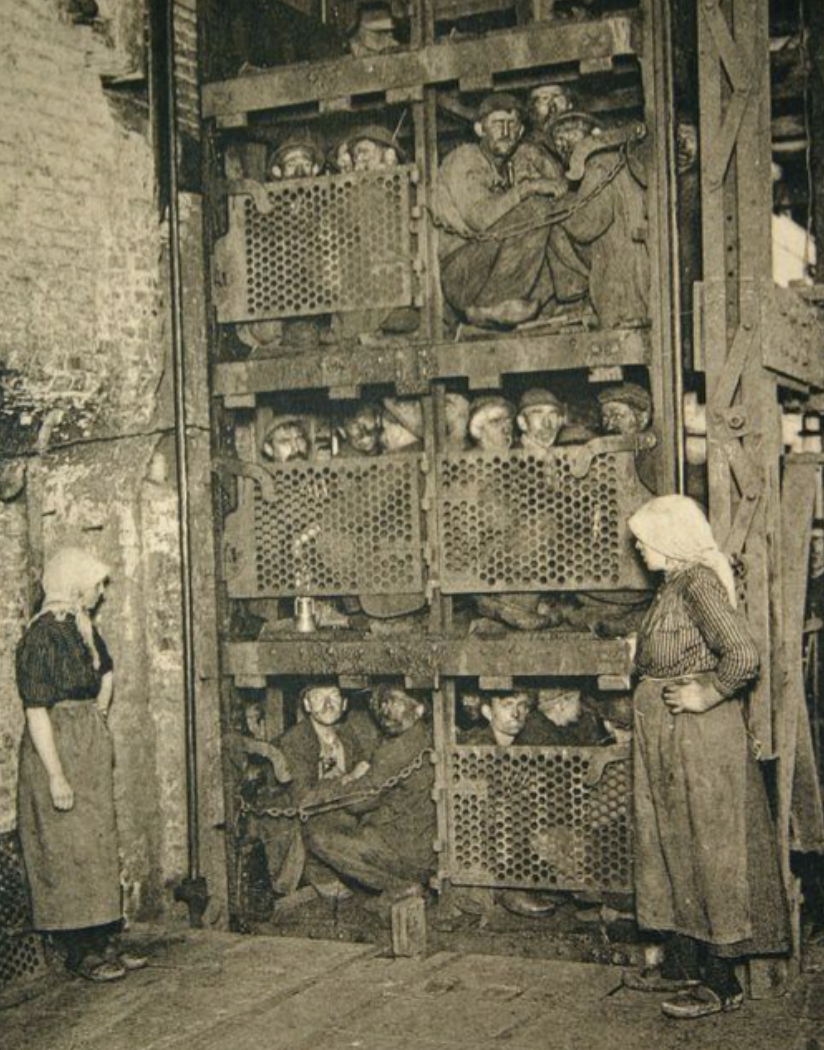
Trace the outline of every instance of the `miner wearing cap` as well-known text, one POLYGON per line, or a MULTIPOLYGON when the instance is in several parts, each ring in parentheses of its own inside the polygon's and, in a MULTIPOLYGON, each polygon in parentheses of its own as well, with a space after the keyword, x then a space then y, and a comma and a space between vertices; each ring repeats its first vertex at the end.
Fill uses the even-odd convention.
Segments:
POLYGON ((324 162, 324 154, 318 139, 308 131, 293 133, 282 141, 271 156, 269 164, 269 174, 276 181, 317 176, 321 172, 324 162))
MULTIPOLYGON (((424 424, 423 409, 419 398, 383 398, 381 417, 380 446, 384 454, 420 453, 424 446, 424 424)), ((419 611, 427 604, 423 592, 400 594, 360 594, 359 599, 360 610, 374 621, 394 621, 419 611)), ((382 497, 389 504, 402 504, 407 497, 406 481, 398 476, 397 487, 391 478, 387 478, 382 497)), ((369 628, 376 632, 393 630, 391 625, 384 627, 373 621, 369 628)), ((386 542, 391 546, 395 541, 395 535, 386 535, 386 542)), ((376 560, 381 555, 379 538, 375 552, 376 560)))
POLYGON ((461 145, 448 154, 440 168, 435 195, 435 216, 440 229, 439 246, 444 296, 453 309, 473 324, 488 327, 513 327, 534 319, 555 295, 550 238, 552 226, 546 221, 553 211, 553 200, 566 193, 566 183, 559 173, 542 177, 516 177, 514 158, 525 131, 521 102, 511 94, 492 94, 481 102, 474 127, 477 143, 461 145))
POLYGON ((517 419, 518 427, 521 432, 521 445, 525 451, 542 453, 557 445, 561 446, 585 443, 594 436, 588 429, 578 424, 569 423, 567 406, 559 397, 549 390, 541 388, 531 388, 524 393, 520 399, 517 419))
POLYGON ((266 430, 261 447, 261 452, 264 459, 273 463, 285 463, 297 460, 306 460, 309 456, 310 444, 307 421, 304 417, 293 415, 283 415, 275 418, 266 430))
POLYGON ((550 130, 555 148, 568 167, 577 149, 588 150, 583 176, 573 197, 582 203, 578 209, 572 208, 562 225, 589 274, 589 296, 602 328, 643 326, 648 323, 650 272, 646 241, 647 219, 644 187, 638 177, 639 165, 627 163, 615 148, 597 148, 601 127, 592 115, 572 110, 565 112, 553 121, 550 130))
MULTIPOLYGON (((406 162, 407 158, 396 138, 387 128, 377 125, 367 125, 352 132, 338 146, 335 157, 335 165, 341 172, 372 173, 390 170, 406 162)), ((333 319, 333 332, 339 341, 368 338, 378 332, 388 336, 408 334, 418 329, 419 313, 412 307, 384 308, 351 311, 339 314, 333 319)), ((385 191, 383 185, 364 187, 363 192, 374 192, 382 197, 385 191)), ((361 249, 368 252, 367 245, 361 249)))
POLYGON ((400 683, 382 683, 373 690, 368 705, 381 734, 371 755, 369 772, 340 793, 340 802, 351 801, 343 810, 309 819, 305 834, 308 850, 340 875, 372 891, 381 892, 383 905, 422 889, 437 867, 433 844, 436 837, 436 809, 433 801, 434 773, 431 761, 421 761, 432 748, 432 729, 426 718, 426 705, 405 690, 400 683))
MULTIPOLYGON (((604 434, 634 435, 647 432, 650 428, 652 420, 652 400, 649 392, 638 384, 628 382, 608 387, 599 392, 598 398, 601 420, 601 427, 604 434)), ((652 449, 637 449, 635 455, 636 471, 641 482, 654 494, 657 490, 654 455, 652 449)))
POLYGON ((537 86, 530 90, 527 109, 528 127, 527 139, 544 147, 554 153, 555 147, 550 134, 551 123, 563 114, 574 109, 574 102, 567 88, 561 84, 550 83, 537 86))
POLYGON ((370 125, 356 130, 346 141, 355 171, 377 171, 393 168, 405 162, 406 158, 396 139, 388 129, 378 125, 370 125))

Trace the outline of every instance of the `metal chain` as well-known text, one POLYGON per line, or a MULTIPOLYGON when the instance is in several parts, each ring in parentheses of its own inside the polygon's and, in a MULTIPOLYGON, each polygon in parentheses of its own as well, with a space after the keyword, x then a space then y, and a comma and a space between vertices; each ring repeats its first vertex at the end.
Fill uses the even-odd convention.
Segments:
POLYGON ((298 819, 304 824, 314 815, 345 808, 353 804, 361 803, 375 797, 409 779, 413 774, 421 769, 426 756, 434 754, 434 748, 428 747, 421 750, 412 762, 375 787, 359 791, 355 791, 331 800, 290 807, 274 807, 259 809, 241 800, 240 810, 241 814, 251 814, 257 817, 267 817, 287 819, 298 819))
POLYGON ((476 233, 467 233, 456 228, 437 215, 429 205, 423 206, 434 226, 446 233, 455 235, 466 241, 483 242, 499 242, 510 239, 522 237, 536 230, 559 224, 568 220, 599 196, 617 177, 628 164, 626 145, 622 146, 618 152, 619 156, 610 170, 606 172, 604 178, 585 195, 578 198, 572 203, 551 213, 540 223, 524 223, 503 233, 494 233, 487 231, 476 233))

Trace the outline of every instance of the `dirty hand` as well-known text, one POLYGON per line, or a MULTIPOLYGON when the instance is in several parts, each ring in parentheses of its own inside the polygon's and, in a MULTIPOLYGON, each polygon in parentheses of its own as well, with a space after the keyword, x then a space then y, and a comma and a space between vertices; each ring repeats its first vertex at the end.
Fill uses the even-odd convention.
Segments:
POLYGON ((286 758, 281 749, 272 744, 267 745, 266 755, 271 762, 276 780, 281 784, 292 782, 292 776, 286 758))
POLYGON ((349 773, 344 775, 343 782, 347 784, 359 779, 368 773, 371 765, 365 761, 360 761, 349 773))
POLYGON ((64 775, 50 777, 49 786, 50 792, 53 804, 57 810, 67 811, 72 809, 74 804, 74 792, 64 775))
POLYGON ((724 698, 711 684, 694 679, 685 679, 666 685, 663 690, 663 700, 671 714, 690 713, 701 714, 718 705, 724 698))

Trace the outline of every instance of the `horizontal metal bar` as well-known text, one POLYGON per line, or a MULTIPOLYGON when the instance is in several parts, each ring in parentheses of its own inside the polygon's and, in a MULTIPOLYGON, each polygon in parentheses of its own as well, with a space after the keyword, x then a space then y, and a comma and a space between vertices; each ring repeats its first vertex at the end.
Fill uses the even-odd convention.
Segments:
POLYGON ((495 385, 500 375, 606 366, 643 365, 651 360, 651 339, 648 330, 613 330, 573 332, 444 343, 431 347, 411 343, 384 344, 379 346, 359 346, 356 351, 333 348, 297 355, 217 364, 213 378, 215 394, 228 398, 277 391, 342 387, 392 382, 404 393, 425 391, 429 380, 468 377, 495 385))
POLYGON ((442 84, 476 76, 486 71, 493 74, 591 59, 635 54, 632 37, 634 18, 621 16, 591 22, 566 24, 555 22, 538 23, 477 39, 440 42, 416 51, 282 67, 205 85, 202 95, 204 117, 217 117, 275 109, 348 96, 364 95, 420 85, 442 84))
POLYGON ((275 641, 226 643, 224 647, 224 669, 232 677, 295 675, 313 675, 322 667, 329 674, 400 674, 424 677, 437 673, 443 676, 574 676, 625 675, 631 673, 632 663, 630 644, 626 639, 599 639, 588 634, 511 632, 496 638, 437 639, 411 635, 380 639, 356 634, 351 638, 332 637, 328 634, 310 638, 294 634, 275 641))

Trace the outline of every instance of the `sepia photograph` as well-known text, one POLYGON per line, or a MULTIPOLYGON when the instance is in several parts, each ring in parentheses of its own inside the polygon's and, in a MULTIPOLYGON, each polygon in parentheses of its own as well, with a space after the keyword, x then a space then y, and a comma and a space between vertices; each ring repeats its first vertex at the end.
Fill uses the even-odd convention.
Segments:
POLYGON ((0 40, 0 916, 0 1048, 18 1050, 824 1050, 824 281, 815 250, 824 240, 824 4, 819 0, 3 0, 0 40))

